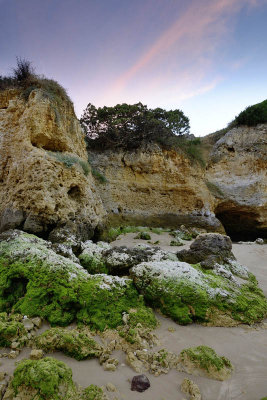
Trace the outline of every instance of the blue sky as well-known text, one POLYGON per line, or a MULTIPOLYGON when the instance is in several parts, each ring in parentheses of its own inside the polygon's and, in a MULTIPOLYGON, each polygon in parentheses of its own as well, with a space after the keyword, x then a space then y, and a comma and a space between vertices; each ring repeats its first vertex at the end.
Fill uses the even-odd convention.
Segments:
POLYGON ((80 0, 0 0, 0 22, 1 26, 0 47, 0 74, 5 75, 11 73, 11 68, 15 65, 17 56, 31 60, 37 72, 55 79, 65 87, 73 101, 78 117, 89 102, 97 106, 112 105, 123 102, 132 103, 140 101, 150 107, 162 107, 168 109, 181 108, 190 119, 192 132, 197 136, 207 134, 224 127, 244 108, 267 98, 267 0, 80 0))

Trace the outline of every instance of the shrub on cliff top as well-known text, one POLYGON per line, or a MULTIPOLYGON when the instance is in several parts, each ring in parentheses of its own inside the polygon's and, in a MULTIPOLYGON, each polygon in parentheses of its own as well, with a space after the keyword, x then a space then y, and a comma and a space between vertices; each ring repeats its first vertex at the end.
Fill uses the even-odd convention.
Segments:
POLYGON ((255 126, 258 124, 263 123, 267 123, 267 99, 262 102, 248 107, 237 116, 236 117, 233 122, 229 124, 230 129, 231 128, 237 126, 245 125, 250 126, 255 126))
POLYGON ((72 103, 66 91, 59 83, 54 80, 45 78, 45 77, 36 74, 32 65, 30 61, 17 57, 17 66, 13 70, 13 75, 9 76, 0 76, 0 90, 2 90, 14 88, 18 88, 22 89, 22 97, 26 102, 29 97, 31 92, 35 89, 42 89, 44 96, 48 97, 52 101, 56 102, 58 106, 64 101, 66 101, 72 104, 72 103))

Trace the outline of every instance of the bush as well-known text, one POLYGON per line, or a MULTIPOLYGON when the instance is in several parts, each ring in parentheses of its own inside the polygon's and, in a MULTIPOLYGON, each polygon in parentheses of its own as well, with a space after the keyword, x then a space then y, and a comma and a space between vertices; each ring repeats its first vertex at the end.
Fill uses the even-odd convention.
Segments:
POLYGON ((229 127, 242 126, 240 125, 255 126, 261 123, 267 123, 267 99, 262 102, 248 107, 237 116, 232 123, 229 124, 229 127))
POLYGON ((30 95, 33 90, 38 89, 43 89, 43 95, 48 98, 53 102, 59 105, 66 101, 72 104, 72 103, 66 91, 59 83, 54 80, 46 78, 35 73, 30 61, 17 57, 17 64, 16 68, 13 68, 13 75, 9 77, 5 76, 0 76, 0 90, 4 90, 12 88, 18 88, 22 89, 22 98, 26 101, 28 101, 30 95))

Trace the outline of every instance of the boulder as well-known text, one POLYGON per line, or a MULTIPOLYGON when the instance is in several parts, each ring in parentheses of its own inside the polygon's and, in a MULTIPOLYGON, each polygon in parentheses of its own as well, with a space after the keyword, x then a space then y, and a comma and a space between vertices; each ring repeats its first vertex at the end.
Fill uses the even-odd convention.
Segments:
POLYGON ((262 320, 265 316, 267 311, 267 303, 262 291, 258 288, 256 279, 247 269, 234 261, 227 265, 219 265, 208 273, 199 265, 192 265, 179 261, 167 261, 144 262, 132 268, 130 273, 136 287, 144 297, 147 303, 180 324, 187 324, 196 321, 221 326, 242 323, 251 323, 262 320))
POLYGON ((143 392, 149 388, 150 387, 150 383, 148 378, 145 375, 141 374, 143 375, 138 375, 133 377, 131 384, 131 390, 134 391, 143 392))
POLYGON ((66 258, 55 253, 51 248, 51 243, 27 233, 15 231, 0 236, 0 312, 4 310, 15 310, 30 317, 38 316, 49 321, 53 325, 68 325, 75 319, 79 322, 89 325, 98 330, 103 330, 107 327, 114 328, 123 324, 122 317, 124 312, 129 312, 132 308, 136 309, 136 316, 135 321, 139 322, 138 318, 156 321, 150 309, 145 306, 144 301, 134 286, 132 280, 128 278, 121 278, 104 274, 91 275, 80 265, 66 258))
POLYGON ((223 263, 229 260, 234 260, 235 258, 232 252, 232 244, 231 239, 227 236, 216 233, 207 233, 205 234, 200 234, 194 241, 190 246, 190 250, 182 250, 177 253, 179 260, 187 262, 192 264, 201 263, 203 267, 211 270, 216 262, 223 263))

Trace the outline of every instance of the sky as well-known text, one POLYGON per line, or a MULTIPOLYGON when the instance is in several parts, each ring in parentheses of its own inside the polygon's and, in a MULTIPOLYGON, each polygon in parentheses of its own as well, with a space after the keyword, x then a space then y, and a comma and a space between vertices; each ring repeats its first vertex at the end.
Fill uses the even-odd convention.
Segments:
POLYGON ((112 106, 123 102, 133 104, 140 101, 151 108, 180 109, 190 118, 191 132, 197 136, 202 136, 225 127, 245 107, 267 99, 267 0, 0 0, 0 75, 10 75, 18 57, 31 61, 37 73, 58 81, 67 91, 73 102, 78 118, 89 102, 97 106, 112 106))

